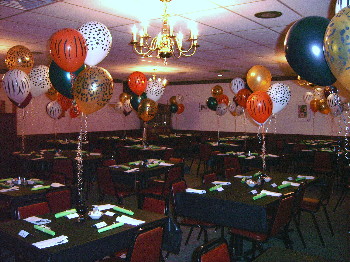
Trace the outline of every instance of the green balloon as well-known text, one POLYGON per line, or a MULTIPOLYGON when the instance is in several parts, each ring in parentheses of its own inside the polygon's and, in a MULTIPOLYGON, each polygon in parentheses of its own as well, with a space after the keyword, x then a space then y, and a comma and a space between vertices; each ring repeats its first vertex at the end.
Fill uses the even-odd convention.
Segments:
POLYGON ((68 98, 73 99, 72 88, 74 80, 75 80, 79 73, 85 69, 85 65, 81 66, 77 71, 73 72, 69 72, 65 71, 58 66, 54 61, 52 61, 49 68, 49 78, 54 88, 60 93, 64 96, 68 98))
POLYGON ((143 93, 139 96, 135 94, 132 95, 130 99, 130 103, 134 110, 138 111, 138 107, 142 100, 146 98, 147 98, 147 94, 145 92, 143 93))
POLYGON ((212 110, 212 111, 216 111, 216 109, 218 105, 217 99, 214 97, 209 97, 207 100, 206 105, 207 103, 208 108, 212 110))
POLYGON ((172 113, 176 113, 178 110, 178 105, 176 104, 170 104, 170 112, 172 113))

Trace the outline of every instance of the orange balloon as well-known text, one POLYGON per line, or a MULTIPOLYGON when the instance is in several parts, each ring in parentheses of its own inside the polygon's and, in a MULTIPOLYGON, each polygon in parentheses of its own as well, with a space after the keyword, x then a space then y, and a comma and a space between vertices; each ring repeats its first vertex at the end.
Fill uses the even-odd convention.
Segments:
POLYGON ((85 59, 87 55, 87 48, 85 39, 81 33, 75 29, 65 28, 55 33, 51 36, 50 43, 50 53, 54 61, 59 67, 65 71, 70 72, 74 72, 78 70, 84 63, 85 59))
POLYGON ((227 95, 223 94, 217 96, 216 97, 218 104, 222 104, 223 103, 227 105, 229 104, 229 99, 227 95))
POLYGON ((245 88, 244 88, 240 90, 239 90, 235 98, 234 99, 236 103, 244 108, 246 108, 246 103, 248 98, 251 94, 251 91, 245 88))
POLYGON ((322 99, 318 101, 318 108, 319 112, 321 112, 323 114, 328 114, 330 113, 330 109, 328 105, 326 100, 324 99, 322 99))
POLYGON ((124 92, 122 92, 119 96, 119 101, 123 103, 128 100, 130 100, 131 96, 131 95, 124 92))
POLYGON ((145 90, 147 86, 147 79, 145 75, 142 72, 136 71, 129 75, 128 80, 128 84, 130 88, 136 95, 140 96, 145 90))
POLYGON ((57 100, 58 96, 58 92, 54 87, 50 87, 52 88, 48 88, 50 89, 45 93, 48 98, 53 101, 57 100))
POLYGON ((8 69, 10 70, 14 69, 18 69, 23 71, 27 74, 29 74, 34 64, 34 60, 33 56, 31 52, 27 47, 20 45, 16 45, 9 49, 6 55, 5 59, 5 63, 8 69))
POLYGON ((247 83, 250 88, 253 92, 258 91, 267 91, 271 84, 271 81, 272 77, 270 72, 266 67, 259 65, 255 65, 248 71, 247 76, 247 83))
POLYGON ((211 91, 212 95, 212 96, 216 98, 218 96, 223 94, 223 88, 219 85, 217 85, 213 87, 211 91))
POLYGON ((178 104, 177 107, 178 105, 178 109, 176 113, 179 114, 183 113, 185 108, 184 109, 184 105, 182 104, 178 104))
POLYGON ((69 109, 72 105, 72 102, 73 100, 66 97, 60 93, 58 93, 57 97, 57 101, 61 106, 62 110, 65 111, 69 109))
POLYGON ((271 99, 269 95, 264 91, 256 91, 250 95, 247 101, 246 108, 249 115, 257 122, 261 124, 262 124, 269 118, 272 113, 273 104, 271 99))
POLYGON ((316 99, 314 99, 310 101, 310 108, 315 114, 318 110, 318 100, 316 99))
POLYGON ((81 112, 78 107, 77 105, 73 105, 70 109, 69 114, 70 112, 70 117, 73 118, 74 118, 78 117, 81 113, 81 112))

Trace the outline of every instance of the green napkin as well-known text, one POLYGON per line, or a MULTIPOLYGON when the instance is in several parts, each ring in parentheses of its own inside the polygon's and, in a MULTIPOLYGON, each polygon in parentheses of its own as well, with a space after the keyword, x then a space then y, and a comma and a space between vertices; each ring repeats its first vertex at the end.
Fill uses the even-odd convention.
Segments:
POLYGON ((51 187, 50 185, 46 186, 36 187, 31 188, 32 191, 36 190, 47 189, 51 187))
POLYGON ((258 155, 258 153, 251 153, 251 155, 259 156, 258 155))
POLYGON ((227 154, 234 154, 234 152, 232 151, 228 152, 225 153, 227 154))
POLYGON ((65 216, 76 212, 76 209, 70 209, 72 210, 68 210, 57 213, 55 215, 56 218, 64 217, 65 216))
POLYGON ((238 157, 242 158, 246 158, 246 156, 244 155, 239 155, 238 157))
POLYGON ((243 177, 241 181, 241 183, 245 183, 246 181, 246 177, 243 177))
POLYGON ((68 157, 62 156, 55 156, 54 159, 66 159, 68 157))
POLYGON ((260 193, 262 194, 259 194, 253 197, 253 200, 256 200, 264 197, 268 194, 264 193, 260 193))
POLYGON ((120 222, 116 223, 115 223, 111 225, 98 229, 98 233, 104 232, 112 229, 115 228, 119 227, 124 225, 124 223, 120 222))
POLYGON ((287 183, 285 184, 280 185, 279 184, 278 189, 281 189, 291 186, 291 183, 287 183))
POLYGON ((5 179, 0 179, 0 182, 4 182, 10 180, 12 180, 12 178, 3 178, 5 179))
POLYGON ((32 180, 36 183, 34 184, 44 184, 44 181, 38 180, 32 180))
POLYGON ((160 165, 157 163, 153 163, 155 164, 148 164, 147 167, 150 168, 156 167, 160 165))
POLYGON ((298 177, 297 176, 296 181, 305 180, 307 178, 303 177, 298 177))
POLYGON ((10 188, 13 186, 5 184, 4 183, 0 183, 0 186, 6 188, 10 188))
POLYGON ((119 167, 126 170, 130 170, 131 168, 129 166, 123 165, 119 165, 119 167))
POLYGON ((130 162, 127 164, 132 165, 138 165, 142 162, 140 161, 133 161, 135 162, 130 162))
POLYGON ((262 174, 260 171, 256 173, 252 176, 255 177, 261 175, 262 174))
POLYGON ((222 187, 222 185, 218 185, 214 186, 210 188, 209 187, 209 191, 212 191, 217 190, 217 189, 222 187))
POLYGON ((113 207, 113 209, 119 212, 124 213, 130 215, 134 215, 134 212, 130 210, 125 209, 118 206, 114 206, 116 207, 113 207))
POLYGON ((39 225, 34 225, 34 228, 50 235, 55 236, 55 232, 50 229, 47 228, 39 225))

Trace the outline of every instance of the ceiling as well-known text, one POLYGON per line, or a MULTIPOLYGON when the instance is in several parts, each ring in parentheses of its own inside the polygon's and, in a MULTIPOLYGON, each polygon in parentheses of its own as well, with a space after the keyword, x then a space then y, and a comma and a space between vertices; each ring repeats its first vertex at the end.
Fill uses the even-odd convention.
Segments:
POLYGON ((0 0, 0 71, 6 71, 6 66, 4 62, 7 51, 15 45, 23 45, 30 49, 34 55, 35 65, 50 65, 50 60, 48 46, 48 41, 51 35, 63 28, 78 28, 85 23, 92 21, 98 21, 107 26, 112 34, 113 40, 111 51, 103 61, 97 65, 109 70, 114 79, 126 81, 128 75, 134 71, 141 71, 150 77, 156 69, 157 76, 166 76, 170 82, 195 81, 220 81, 240 77, 244 78, 248 70, 255 65, 263 65, 269 69, 274 78, 296 76, 295 72, 290 68, 285 58, 283 47, 283 42, 287 31, 293 22, 307 16, 322 16, 331 19, 334 15, 335 0, 182 0, 172 0, 168 5, 168 11, 176 22, 174 28, 175 32, 182 31, 185 36, 188 31, 187 24, 193 21, 197 22, 200 46, 193 57, 169 58, 167 65, 164 65, 163 60, 155 58, 148 58, 142 61, 141 57, 132 52, 132 47, 128 44, 131 39, 131 29, 134 24, 140 28, 140 22, 145 19, 149 20, 149 33, 152 37, 157 35, 161 27, 161 16, 163 12, 163 4, 158 0, 65 0, 61 1, 45 0, 24 0, 20 1, 0 0), (263 11, 278 11, 283 13, 281 17, 270 19, 255 18, 254 14, 263 11), (30 10, 25 3, 43 5, 30 10), (19 2, 22 6, 9 7, 3 4, 19 2))

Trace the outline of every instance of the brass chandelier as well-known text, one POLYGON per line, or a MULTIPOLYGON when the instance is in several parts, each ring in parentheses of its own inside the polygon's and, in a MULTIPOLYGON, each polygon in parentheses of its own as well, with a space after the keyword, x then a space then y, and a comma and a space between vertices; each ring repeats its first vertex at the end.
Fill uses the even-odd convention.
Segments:
POLYGON ((191 43, 190 44, 188 49, 183 49, 183 34, 180 32, 175 35, 173 29, 173 25, 169 23, 169 18, 170 16, 167 12, 167 3, 172 0, 159 0, 164 3, 164 12, 162 16, 162 29, 160 33, 155 37, 151 39, 151 36, 148 35, 147 29, 147 25, 144 25, 142 29, 140 29, 138 34, 135 24, 132 30, 132 39, 130 43, 133 47, 133 50, 139 55, 143 57, 151 57, 154 52, 157 58, 165 59, 163 60, 166 65, 166 59, 172 57, 172 56, 178 58, 182 56, 190 56, 194 55, 196 51, 199 46, 197 42, 198 38, 198 33, 197 29, 193 28, 191 29, 189 37, 187 41, 191 43))

